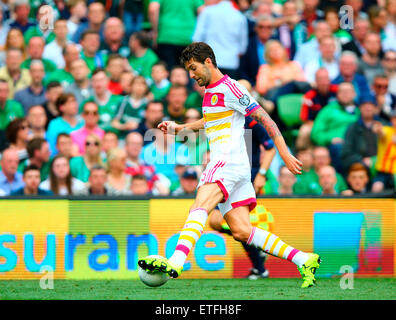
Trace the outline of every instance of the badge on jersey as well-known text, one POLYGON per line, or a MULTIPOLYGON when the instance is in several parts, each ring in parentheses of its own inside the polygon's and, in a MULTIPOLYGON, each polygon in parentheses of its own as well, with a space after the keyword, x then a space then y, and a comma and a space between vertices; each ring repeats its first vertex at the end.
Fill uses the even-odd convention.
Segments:
POLYGON ((211 98, 211 105, 216 105, 218 101, 218 97, 215 93, 211 98))
POLYGON ((239 99, 240 104, 244 106, 248 106, 250 102, 250 98, 245 94, 239 99))

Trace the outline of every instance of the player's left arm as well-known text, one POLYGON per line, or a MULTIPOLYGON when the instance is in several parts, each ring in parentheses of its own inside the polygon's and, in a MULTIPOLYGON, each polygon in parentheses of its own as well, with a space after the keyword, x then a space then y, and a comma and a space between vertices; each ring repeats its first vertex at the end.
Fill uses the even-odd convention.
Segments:
POLYGON ((289 151, 286 144, 284 139, 278 127, 268 114, 262 107, 258 107, 249 115, 263 126, 266 130, 268 134, 273 141, 281 157, 285 163, 286 167, 294 174, 301 174, 302 168, 302 162, 295 158, 289 151))

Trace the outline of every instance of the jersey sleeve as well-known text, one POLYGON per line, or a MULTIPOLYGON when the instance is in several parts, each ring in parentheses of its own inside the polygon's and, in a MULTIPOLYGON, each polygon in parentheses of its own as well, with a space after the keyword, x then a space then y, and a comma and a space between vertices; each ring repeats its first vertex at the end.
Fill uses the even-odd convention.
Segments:
POLYGON ((239 84, 238 82, 230 80, 224 82, 227 91, 226 96, 227 107, 235 110, 241 113, 246 116, 248 116, 261 106, 258 103, 248 91, 245 87, 239 84))

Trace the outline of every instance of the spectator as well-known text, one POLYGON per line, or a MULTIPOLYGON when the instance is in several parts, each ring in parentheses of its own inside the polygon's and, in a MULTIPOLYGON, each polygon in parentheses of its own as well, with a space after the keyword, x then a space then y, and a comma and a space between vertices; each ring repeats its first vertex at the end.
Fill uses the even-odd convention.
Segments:
POLYGON ((194 168, 186 167, 180 179, 180 187, 172 192, 172 196, 191 196, 195 195, 196 189, 198 185, 198 176, 196 171, 194 168))
POLYGON ((149 90, 148 86, 143 76, 136 76, 132 81, 131 93, 129 96, 125 96, 121 102, 120 102, 114 117, 112 121, 112 127, 120 131, 119 137, 124 138, 129 131, 134 130, 138 127, 140 120, 144 118, 145 109, 147 104, 149 101, 147 97, 149 90))
POLYGON ((144 17, 144 5, 143 1, 139 0, 120 0, 120 16, 125 23, 126 33, 127 37, 134 33, 138 32, 142 29, 144 17))
POLYGON ((40 188, 39 189, 40 179, 40 170, 36 165, 32 164, 26 167, 23 172, 23 175, 24 187, 12 192, 10 196, 35 195, 52 195, 54 194, 50 191, 44 190, 40 188))
POLYGON ((386 38, 391 39, 395 39, 396 37, 396 4, 395 0, 389 0, 385 1, 385 8, 387 12, 387 14, 388 20, 384 30, 385 32, 386 38))
POLYGON ((53 81, 59 81, 64 88, 71 84, 75 81, 71 71, 71 66, 73 62, 79 59, 79 49, 77 45, 73 43, 66 43, 62 50, 62 54, 64 63, 64 67, 56 70, 50 74, 46 76, 45 81, 46 86, 53 81))
POLYGON ((1 166, 0 177, 0 188, 4 193, 4 195, 10 195, 14 191, 18 190, 24 186, 22 175, 20 172, 17 172, 19 160, 18 152, 16 150, 8 148, 2 152, 2 156, 0 162, 1 166))
POLYGON ((300 116, 303 123, 300 128, 296 142, 296 148, 299 149, 312 144, 310 137, 314 121, 316 117, 322 108, 336 99, 336 95, 338 87, 337 85, 331 84, 328 71, 324 68, 321 68, 316 71, 315 78, 315 86, 304 95, 300 116))
POLYGON ((347 176, 347 180, 349 187, 349 189, 342 192, 341 194, 344 195, 351 196, 357 194, 363 194, 369 192, 369 181, 370 183, 369 174, 367 168, 362 163, 358 162, 351 165, 349 168, 347 176))
POLYGON ((57 68, 56 64, 51 60, 43 57, 43 54, 45 46, 45 40, 40 37, 37 36, 30 38, 27 48, 27 50, 28 58, 24 60, 20 67, 23 69, 30 69, 32 61, 37 60, 41 61, 43 63, 45 72, 47 74, 54 72, 57 68))
POLYGON ((352 28, 351 33, 353 37, 350 41, 345 43, 346 44, 342 44, 342 51, 350 51, 354 53, 358 58, 362 58, 361 57, 365 51, 364 44, 363 44, 367 34, 369 33, 370 25, 369 21, 366 19, 358 18, 354 23, 354 28, 352 28))
POLYGON ((169 73, 167 69, 167 65, 163 62, 160 61, 153 65, 151 71, 152 84, 150 86, 150 92, 154 95, 154 99, 156 100, 160 100, 164 99, 167 94, 168 94, 171 84, 169 80, 168 79, 169 73))
POLYGON ((289 55, 289 59, 293 59, 297 51, 304 42, 306 42, 307 35, 302 24, 300 23, 301 17, 298 12, 297 5, 295 1, 288 1, 283 4, 282 9, 282 24, 278 28, 278 34, 279 40, 286 49, 289 55))
POLYGON ((24 161, 19 163, 18 171, 24 172, 24 169, 30 165, 34 165, 40 170, 41 182, 48 178, 49 173, 50 165, 49 158, 50 160, 50 151, 48 142, 42 138, 34 138, 29 141, 26 148, 29 158, 24 161))
POLYGON ((390 121, 390 115, 392 111, 396 109, 396 96, 392 94, 388 91, 389 87, 389 80, 385 74, 377 74, 373 80, 372 86, 372 90, 375 96, 377 105, 379 110, 379 116, 386 121, 390 121))
MULTIPOLYGON (((294 194, 301 195, 320 195, 322 192, 322 188, 319 183, 319 172, 322 167, 331 165, 331 159, 329 150, 327 148, 319 146, 315 146, 312 152, 312 161, 313 167, 308 170, 311 161, 310 156, 310 148, 301 154, 299 152, 298 157, 305 160, 303 160, 304 167, 308 167, 306 168, 301 176, 297 176, 297 182, 293 186, 294 194)), ((339 193, 347 189, 347 186, 341 174, 336 173, 336 181, 335 190, 339 193)))
POLYGON ((93 165, 90 171, 88 184, 85 187, 79 194, 82 195, 111 195, 111 192, 107 189, 106 184, 107 178, 107 174, 106 170, 103 166, 99 165, 93 165))
POLYGON ((248 45, 246 52, 242 56, 240 60, 239 74, 240 78, 248 80, 253 86, 256 84, 257 72, 260 66, 268 62, 265 59, 265 49, 268 41, 273 37, 274 24, 273 18, 269 15, 258 16, 254 29, 254 34, 249 37, 248 45))
POLYGON ((370 92, 369 88, 368 83, 365 77, 357 72, 358 64, 358 60, 355 54, 351 52, 343 52, 340 58, 339 63, 339 67, 340 73, 338 77, 331 82, 337 84, 344 82, 349 82, 353 84, 355 91, 355 102, 359 103, 361 98, 366 94, 370 92))
MULTIPOLYGON (((279 95, 294 92, 300 84, 300 83, 305 81, 304 72, 298 63, 289 60, 285 49, 277 40, 272 40, 267 43, 265 57, 267 63, 261 66, 260 67, 257 75, 256 88, 258 93, 266 97, 274 103, 279 95)), ((307 88, 306 84, 301 86, 307 88)))
POLYGON ((65 93, 69 93, 73 94, 76 98, 78 105, 81 105, 84 100, 88 99, 93 96, 93 90, 90 79, 88 77, 90 72, 85 61, 81 59, 77 59, 71 63, 71 68, 70 70, 74 81, 70 84, 65 87, 65 93))
POLYGON ((24 60, 26 55, 25 44, 22 32, 18 29, 10 29, 7 35, 5 45, 0 52, 0 66, 3 66, 5 62, 6 58, 6 53, 11 49, 17 49, 21 51, 24 60))
POLYGON ((280 168, 278 180, 279 180, 279 185, 278 194, 281 195, 292 195, 293 193, 293 186, 296 182, 296 176, 290 172, 288 168, 286 166, 282 165, 280 168))
POLYGON ((9 25, 6 21, 5 16, 4 18, 4 13, 2 8, 0 8, 0 48, 3 48, 5 44, 7 36, 8 33, 10 29, 9 25))
POLYGON ((60 133, 57 138, 56 146, 57 154, 61 154, 68 157, 70 160, 72 157, 79 156, 80 154, 78 148, 78 146, 72 143, 72 140, 69 134, 65 133, 60 133))
POLYGON ((91 168, 95 165, 102 165, 103 163, 101 159, 101 140, 94 134, 89 134, 86 139, 85 146, 86 150, 84 155, 71 158, 70 163, 70 167, 72 176, 84 182, 87 182, 89 178, 91 168))
POLYGON ((77 145, 79 150, 80 154, 85 154, 85 145, 86 139, 90 134, 94 134, 101 139, 103 139, 105 131, 98 127, 99 115, 98 107, 95 102, 87 101, 83 106, 82 118, 84 119, 84 126, 70 133, 71 138, 73 143, 77 145))
POLYGON ((43 57, 55 63, 58 69, 62 69, 65 67, 65 63, 63 55, 63 51, 67 44, 72 43, 68 38, 68 33, 67 20, 63 19, 57 19, 54 24, 54 29, 55 39, 46 45, 43 53, 43 57))
MULTIPOLYGON (((140 121, 138 126, 135 131, 142 135, 142 137, 145 137, 146 132, 151 129, 156 129, 158 125, 162 120, 164 117, 164 107, 162 102, 161 101, 153 100, 155 101, 151 101, 147 104, 144 118, 140 121)), ((144 145, 145 145, 151 142, 152 141, 144 141, 144 145)))
POLYGON ((114 54, 118 54, 125 58, 129 56, 130 52, 125 40, 125 30, 123 22, 117 17, 110 17, 105 20, 104 26, 104 41, 101 41, 101 45, 100 48, 101 52, 107 55, 114 54))
POLYGON ((79 43, 82 37, 82 34, 87 30, 92 30, 100 35, 100 41, 103 41, 104 37, 103 33, 104 29, 103 22, 105 18, 105 9, 104 5, 100 2, 91 2, 88 7, 88 13, 87 17, 88 21, 81 23, 75 32, 72 39, 74 43, 79 43))
POLYGON ((380 192, 387 189, 391 190, 395 190, 395 185, 394 176, 396 173, 396 163, 395 159, 396 155, 396 112, 395 110, 390 114, 391 122, 391 126, 385 126, 379 125, 374 129, 378 134, 379 138, 378 143, 378 151, 376 165, 376 169, 377 173, 373 181, 372 192, 380 192))
POLYGON ((59 96, 56 102, 56 106, 60 116, 50 121, 47 132, 47 137, 50 147, 52 154, 55 154, 56 150, 55 148, 56 142, 57 137, 59 133, 70 133, 75 130, 80 129, 84 124, 82 120, 77 116, 78 108, 77 102, 74 95, 70 93, 64 93, 59 96))
POLYGON ((352 40, 352 37, 350 33, 340 27, 341 25, 339 15, 339 8, 329 7, 325 9, 324 16, 325 20, 329 25, 332 31, 333 35, 339 44, 344 44, 352 40))
POLYGON ((363 19, 368 20, 368 15, 364 12, 362 11, 364 4, 364 0, 345 0, 345 5, 347 5, 351 7, 352 9, 353 18, 356 22, 359 19, 363 19))
MULTIPOLYGON (((46 43, 51 42, 55 36, 53 32, 51 27, 55 17, 52 12, 45 8, 46 4, 42 2, 36 12, 35 21, 39 22, 38 24, 33 21, 34 25, 30 26, 27 30, 21 30, 24 34, 25 43, 29 43, 29 40, 33 37, 40 37, 44 39, 46 43)), ((32 17, 34 14, 32 11, 32 17)))
POLYGON ((230 1, 220 0, 216 0, 210 5, 206 6, 198 16, 195 30, 192 38, 194 42, 204 42, 211 46, 218 60, 218 66, 223 74, 227 74, 234 79, 239 79, 239 57, 243 55, 246 51, 248 43, 248 30, 247 21, 241 12, 235 9, 230 1), (222 30, 220 33, 215 30, 222 30))
POLYGON ((185 105, 187 98, 188 92, 186 86, 177 85, 173 85, 169 90, 166 98, 167 102, 167 107, 165 113, 167 120, 174 121, 178 123, 184 123, 185 119, 185 114, 186 110, 185 105))
POLYGON ((318 175, 319 177, 319 183, 322 189, 322 195, 337 195, 337 193, 335 189, 336 181, 336 170, 331 166, 323 166, 319 171, 318 175))
POLYGON ((160 131, 156 129, 155 136, 155 140, 144 147, 140 155, 140 159, 144 160, 146 164, 154 166, 157 173, 166 176, 171 182, 170 190, 173 191, 179 186, 179 177, 176 171, 176 167, 188 164, 188 150, 186 146, 180 143, 175 141, 175 136, 171 135, 165 135, 160 131))
POLYGON ((91 73, 97 68, 103 68, 106 66, 108 55, 100 51, 98 51, 100 46, 100 38, 99 34, 95 31, 89 29, 84 31, 81 37, 80 43, 82 48, 80 52, 80 56, 86 63, 91 73))
POLYGON ((75 33, 87 15, 87 5, 85 0, 73 0, 68 2, 70 14, 70 16, 67 21, 67 24, 68 34, 72 40, 73 39, 75 33))
POLYGON ((338 172, 342 172, 342 166, 340 162, 340 152, 343 144, 346 131, 348 126, 358 120, 360 113, 354 102, 355 94, 354 86, 350 83, 340 83, 337 94, 337 100, 324 107, 319 113, 314 122, 311 134, 312 141, 317 145, 328 147, 331 153, 332 162, 338 172))
POLYGON ((170 72, 169 80, 171 83, 171 85, 179 85, 188 87, 189 85, 189 78, 188 73, 186 69, 180 65, 177 65, 173 67, 170 72))
POLYGON ((70 169, 69 160, 67 156, 61 155, 57 155, 52 159, 51 164, 49 178, 40 183, 39 187, 44 190, 50 190, 55 195, 62 195, 60 196, 79 194, 84 188, 84 183, 81 181, 71 176, 70 169))
POLYGON ((24 117, 24 111, 20 103, 12 99, 8 99, 9 93, 9 89, 8 82, 0 78, 0 130, 5 130, 11 121, 16 118, 20 118, 24 117))
POLYGON ((152 66, 157 63, 159 59, 157 55, 150 47, 150 39, 148 33, 144 31, 139 31, 130 35, 129 42, 130 55, 128 58, 129 63, 134 71, 140 75, 146 78, 151 78, 151 74, 152 66))
POLYGON ((133 178, 137 175, 144 175, 147 179, 150 192, 154 195, 168 195, 169 193, 170 181, 163 175, 155 173, 155 167, 152 165, 147 165, 142 158, 140 158, 141 153, 143 145, 143 138, 139 133, 135 132, 131 132, 126 136, 125 143, 125 150, 127 154, 126 168, 126 173, 131 175, 133 178))
POLYGON ((31 106, 36 105, 41 105, 45 104, 46 100, 45 89, 43 85, 43 81, 45 74, 43 62, 39 60, 33 60, 30 65, 29 71, 31 78, 31 84, 27 87, 23 89, 19 90, 15 92, 14 99, 20 103, 23 106, 25 114, 27 114, 31 106))
POLYGON ((13 11, 15 15, 14 20, 9 24, 11 28, 16 28, 20 30, 24 33, 31 27, 36 25, 36 24, 33 20, 29 19, 30 7, 29 1, 27 0, 15 0, 13 3, 13 11))
POLYGON ((37 137, 44 138, 46 137, 46 128, 47 118, 45 110, 43 106, 41 105, 33 105, 29 110, 27 117, 27 120, 30 131, 29 135, 30 139, 33 138, 37 137))
POLYGON ((18 49, 9 49, 6 54, 6 65, 0 69, 0 78, 6 80, 9 86, 9 93, 8 98, 13 100, 15 91, 25 88, 30 85, 31 81, 31 77, 28 70, 21 69, 21 65, 23 57, 22 52, 18 49))
POLYGON ((126 59, 121 56, 122 55, 116 54, 110 54, 109 58, 108 59, 106 67, 106 71, 108 72, 110 79, 108 88, 112 94, 118 94, 116 95, 122 94, 123 90, 123 89, 120 83, 121 76, 123 72, 125 69, 126 59))
POLYGON ((130 190, 132 195, 147 195, 151 194, 150 190, 149 189, 149 185, 147 179, 145 175, 134 175, 131 183, 130 190))
POLYGON ((336 57, 336 42, 334 36, 324 37, 319 41, 319 45, 320 55, 318 59, 310 61, 306 65, 304 69, 304 73, 307 80, 312 86, 315 81, 315 75, 317 71, 321 68, 325 68, 328 72, 329 77, 331 81, 335 79, 339 74, 339 66, 338 61, 336 57))
POLYGON ((394 95, 396 95, 396 51, 392 50, 389 50, 384 53, 384 57, 383 58, 382 63, 384 70, 384 72, 387 76, 389 80, 389 92, 394 95))
POLYGON ((131 93, 131 85, 132 81, 135 76, 132 71, 123 71, 120 78, 120 84, 122 88, 122 92, 121 95, 123 96, 130 95, 131 93))
POLYGON ((10 122, 6 130, 6 134, 9 144, 9 148, 18 151, 19 160, 22 161, 26 160, 28 157, 27 150, 26 150, 29 139, 29 129, 27 120, 24 118, 17 118, 10 122))
POLYGON ((171 69, 174 65, 178 64, 178 57, 180 57, 182 51, 187 45, 191 43, 192 36, 196 25, 196 20, 197 14, 202 10, 203 0, 186 0, 181 7, 179 0, 168 0, 166 4, 159 0, 150 0, 148 8, 148 17, 152 27, 153 35, 153 44, 156 48, 160 59, 166 62, 167 66, 171 69))
POLYGON ((119 146, 119 142, 117 134, 111 131, 106 131, 108 132, 105 132, 102 142, 102 159, 106 159, 107 155, 107 154, 111 149, 116 148, 119 146))
POLYGON ((350 125, 347 130, 345 135, 344 142, 341 153, 341 158, 345 172, 348 172, 350 166, 355 163, 363 163, 368 169, 372 168, 374 164, 373 157, 375 157, 377 153, 377 136, 374 129, 379 119, 376 115, 378 112, 374 99, 365 99, 360 105, 360 117, 358 121, 350 125))
POLYGON ((303 7, 301 23, 306 30, 308 38, 309 37, 315 32, 314 27, 317 21, 321 20, 324 16, 323 12, 322 11, 318 9, 319 1, 320 0, 303 0, 303 7))
POLYGON ((363 44, 365 50, 360 59, 358 68, 358 72, 364 75, 369 85, 371 85, 373 80, 374 76, 379 73, 383 73, 383 68, 381 62, 380 56, 381 46, 381 40, 379 34, 371 32, 366 35, 363 44))
POLYGON ((295 55, 293 60, 299 63, 302 68, 305 68, 306 63, 310 61, 315 60, 319 58, 319 42, 323 37, 327 36, 331 36, 332 34, 330 27, 327 22, 323 21, 318 21, 315 25, 314 35, 312 39, 302 44, 298 49, 295 55))
POLYGON ((385 27, 388 21, 387 12, 384 7, 381 7, 377 5, 373 5, 368 9, 367 13, 369 18, 371 31, 380 35, 381 39, 385 39, 386 36, 385 31, 385 27))
POLYGON ((59 111, 57 109, 56 105, 56 101, 63 92, 63 88, 59 81, 54 81, 47 84, 45 93, 46 97, 46 103, 43 104, 46 113, 47 119, 46 127, 48 127, 48 123, 52 120, 60 115, 59 111))
POLYGON ((125 173, 127 156, 125 150, 121 148, 115 148, 109 150, 107 157, 108 171, 107 181, 106 185, 109 191, 110 189, 114 194, 123 195, 130 194, 132 176, 125 173))
MULTIPOLYGON (((93 73, 91 78, 93 91, 93 96, 82 103, 83 106, 86 101, 94 101, 98 105, 99 109, 99 127, 106 131, 115 130, 111 125, 112 120, 116 114, 118 106, 122 98, 121 96, 112 94, 108 89, 109 79, 104 69, 97 68, 93 73)), ((81 106, 80 107, 80 111, 82 111, 81 106)))

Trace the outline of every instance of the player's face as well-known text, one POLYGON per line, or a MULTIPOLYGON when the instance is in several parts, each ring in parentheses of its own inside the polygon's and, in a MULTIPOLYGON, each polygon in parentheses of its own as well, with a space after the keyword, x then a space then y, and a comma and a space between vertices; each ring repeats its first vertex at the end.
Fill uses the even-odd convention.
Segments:
POLYGON ((211 72, 208 66, 206 60, 204 63, 196 62, 196 61, 192 59, 186 63, 185 66, 186 69, 189 73, 190 78, 194 79, 197 83, 201 87, 209 85, 211 77, 211 72))

